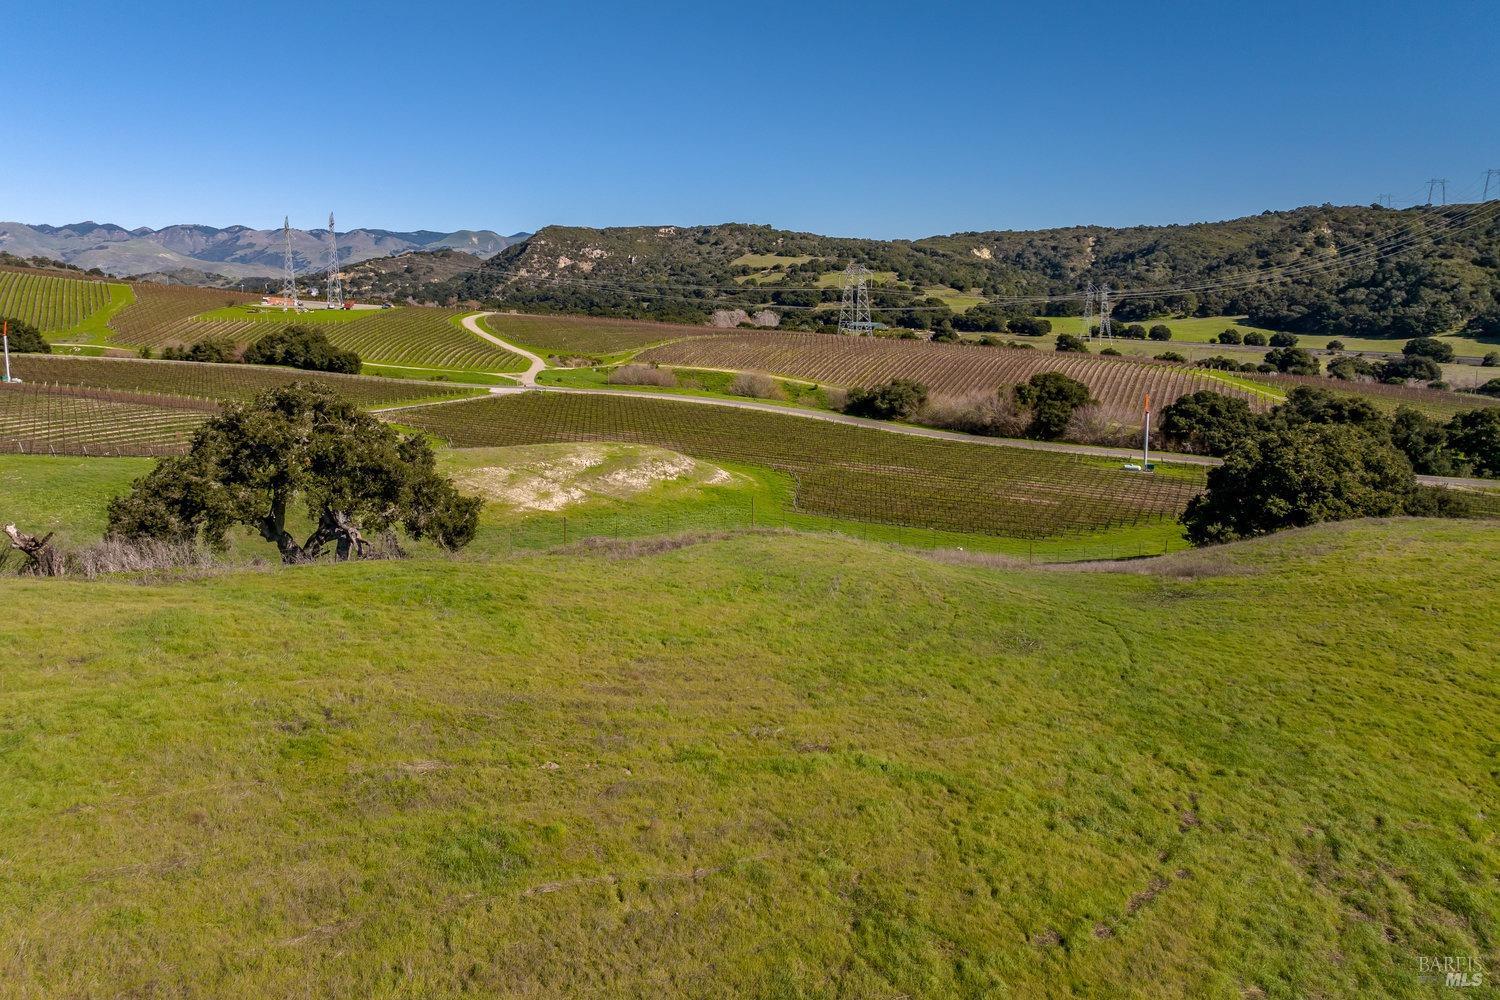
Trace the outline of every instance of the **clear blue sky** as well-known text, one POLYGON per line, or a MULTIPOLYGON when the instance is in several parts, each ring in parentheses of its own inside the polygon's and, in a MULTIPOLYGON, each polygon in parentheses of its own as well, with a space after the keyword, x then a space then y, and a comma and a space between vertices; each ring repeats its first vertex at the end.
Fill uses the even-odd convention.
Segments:
POLYGON ((832 234, 895 237, 998 228, 1185 222, 1321 202, 1368 203, 1384 192, 1409 201, 1429 176, 1448 176, 1455 196, 1500 162, 1500 2, 1033 3, 468 3, 180 3, 12 3, 4 19, 0 219, 59 224, 90 218, 129 226, 198 223, 315 226, 333 207, 341 227, 530 230, 546 224, 611 225, 746 221, 832 234))

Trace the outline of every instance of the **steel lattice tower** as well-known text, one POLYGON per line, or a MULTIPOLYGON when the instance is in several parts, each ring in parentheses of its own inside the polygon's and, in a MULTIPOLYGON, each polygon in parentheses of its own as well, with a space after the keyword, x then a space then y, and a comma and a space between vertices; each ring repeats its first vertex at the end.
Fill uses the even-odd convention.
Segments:
POLYGON ((1093 282, 1088 282, 1085 289, 1082 322, 1082 336, 1087 340, 1095 335, 1093 330, 1097 292, 1093 282))
POLYGON ((861 264, 851 263, 844 272, 843 294, 838 331, 842 334, 863 335, 873 334, 874 325, 872 319, 868 284, 870 271, 861 264))
MULTIPOLYGON (((284 235, 284 283, 282 296, 285 301, 295 311, 300 311, 294 268, 294 256, 291 233, 289 225, 289 217, 284 217, 283 231, 284 235)), ((287 308, 285 303, 283 309, 287 308)))
POLYGON ((329 235, 330 253, 327 283, 327 304, 329 309, 334 310, 342 309, 344 305, 344 300, 341 282, 336 235, 334 223, 334 215, 330 211, 328 231, 329 235))
POLYGON ((1500 169, 1489 169, 1484 172, 1484 190, 1480 201, 1489 201, 1489 192, 1492 180, 1500 177, 1500 169))
POLYGON ((1098 291, 1099 307, 1099 320, 1100 336, 1104 338, 1112 338, 1112 332, 1111 305, 1109 295, 1109 288, 1107 284, 1100 286, 1098 291))
POLYGON ((1428 181, 1428 193, 1427 204, 1431 206, 1433 199, 1434 190, 1441 190, 1442 205, 1446 206, 1446 201, 1448 180, 1444 178, 1434 178, 1428 181))

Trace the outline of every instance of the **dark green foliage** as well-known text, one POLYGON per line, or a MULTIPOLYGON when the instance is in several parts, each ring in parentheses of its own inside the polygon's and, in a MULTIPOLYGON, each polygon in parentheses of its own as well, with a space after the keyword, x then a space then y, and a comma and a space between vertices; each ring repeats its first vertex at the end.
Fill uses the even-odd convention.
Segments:
POLYGON ((903 378, 892 380, 882 385, 868 388, 858 387, 849 390, 843 412, 853 415, 884 420, 901 420, 912 416, 926 402, 928 393, 925 386, 913 380, 903 378))
POLYGON ((1292 346, 1275 347, 1265 355, 1264 362, 1272 367, 1275 371, 1287 374, 1316 376, 1321 373, 1317 358, 1305 349, 1292 346))
POLYGON ((1152 356, 1156 360, 1180 363, 1184 363, 1188 361, 1187 357, 1179 352, 1173 351, 1166 351, 1152 356))
POLYGON ((1064 434, 1076 409, 1090 402, 1090 392, 1086 385, 1059 372, 1042 372, 1034 375, 1025 383, 1016 387, 1016 400, 1030 411, 1030 421, 1026 430, 1027 437, 1045 440, 1055 440, 1064 434))
POLYGON ((1057 336, 1055 346, 1055 350, 1059 352, 1072 352, 1089 353, 1089 347, 1083 339, 1075 335, 1065 333, 1057 336))
POLYGON ((1268 342, 1266 335, 1258 331, 1247 331, 1243 336, 1243 344, 1250 346, 1266 346, 1268 342))
POLYGON ((1485 354, 1482 359, 1481 364, 1482 367, 1495 367, 1500 366, 1500 352, 1491 351, 1485 354))
POLYGON ((308 326, 292 325, 268 334, 253 343, 245 352, 244 361, 250 364, 278 365, 306 370, 350 374, 359 374, 362 361, 356 352, 337 348, 328 339, 324 331, 308 326))
POLYGON ((1226 457, 1223 465, 1208 472, 1208 489, 1190 502, 1182 518, 1188 539, 1196 545, 1215 544, 1328 521, 1370 516, 1395 516, 1416 509, 1417 485, 1409 461, 1388 442, 1353 425, 1305 424, 1274 427, 1243 439, 1226 457))
POLYGON ((1227 453, 1238 441, 1254 432, 1257 426, 1256 417, 1245 400, 1204 389, 1182 396, 1161 412, 1160 432, 1178 447, 1191 452, 1221 456, 1227 453))
POLYGON ((1361 357, 1355 356, 1346 356, 1336 358, 1328 362, 1326 373, 1329 377, 1347 381, 1374 378, 1377 371, 1376 365, 1361 357))
POLYGON ((1323 389, 1309 386, 1296 386, 1289 392, 1286 400, 1275 408, 1266 418, 1272 424, 1284 427, 1311 424, 1335 424, 1356 426, 1370 433, 1380 435, 1386 432, 1386 417, 1365 399, 1344 395, 1335 394, 1323 389))
POLYGON ((1402 353, 1408 357, 1426 357, 1438 363, 1452 362, 1456 354, 1451 344, 1432 337, 1420 337, 1408 341, 1402 348, 1402 353))
POLYGON ((1197 360, 1194 364, 1199 367, 1215 370, 1232 371, 1254 371, 1258 368, 1255 364, 1243 363, 1233 358, 1217 355, 1197 360))
MULTIPOLYGON (((1287 348, 1297 346, 1299 338, 1293 334, 1282 332, 1275 332, 1270 335, 1269 340, 1270 346, 1278 348, 1287 348)), ((1248 336, 1246 342, 1249 343, 1248 336)))
POLYGON ((1466 334, 1479 339, 1500 339, 1500 306, 1495 306, 1474 317, 1465 329, 1466 334))
POLYGON ((188 361, 210 363, 234 363, 239 361, 234 342, 220 338, 208 338, 186 347, 176 346, 168 346, 161 351, 160 357, 165 360, 188 361))
POLYGON ((1147 337, 1147 329, 1142 324, 1128 324, 1122 327, 1117 327, 1115 331, 1116 335, 1125 339, 1140 340, 1145 340, 1147 337))
POLYGON ((1242 343, 1242 334, 1236 329, 1230 328, 1221 332, 1216 339, 1218 343, 1226 345, 1237 345, 1242 343))
POLYGON ((1007 321, 1007 328, 1010 332, 1027 336, 1042 336, 1052 331, 1052 323, 1046 319, 1031 317, 1019 317, 1007 321))
POLYGON ((4 317, 0 321, 8 325, 8 342, 10 352, 51 354, 51 347, 36 327, 19 319, 4 317))
POLYGON ((1491 379, 1476 387, 1473 391, 1479 394, 1489 396, 1500 397, 1500 378, 1491 379))
POLYGON ((1148 335, 1151 340, 1164 342, 1172 340, 1172 332, 1171 328, 1163 324, 1155 324, 1148 330, 1148 335))
POLYGON ((1390 437, 1392 444, 1406 456, 1417 474, 1450 476, 1462 471, 1456 467, 1448 446, 1448 436, 1442 424, 1409 407, 1401 406, 1390 421, 1390 437))
POLYGON ((1328 342, 1327 349, 1331 351, 1340 351, 1344 350, 1345 346, 1341 340, 1333 339, 1328 342))
POLYGON ((1122 352, 1112 347, 1107 347, 1099 352, 1101 356, 1119 357, 1123 356, 1122 352))
POLYGON ((1437 364, 1429 358, 1419 355, 1413 355, 1395 359, 1384 360, 1377 367, 1375 373, 1377 379, 1382 382, 1392 384, 1400 384, 1410 381, 1432 382, 1441 379, 1441 370, 1437 364))
POLYGON ((366 554, 371 546, 364 533, 385 533, 400 525, 411 539, 430 537, 445 549, 457 549, 468 543, 475 533, 480 500, 460 496, 449 481, 437 474, 432 449, 420 435, 405 436, 332 391, 312 383, 298 382, 269 391, 246 404, 232 404, 197 430, 188 455, 166 459, 108 506, 109 534, 202 543, 222 549, 231 528, 246 525, 277 546, 284 563, 316 560, 331 543, 339 559, 366 554), (287 513, 300 497, 315 528, 305 542, 298 543, 287 529, 287 513))
POLYGON ((1472 474, 1490 478, 1500 477, 1500 408, 1488 407, 1456 414, 1447 425, 1448 448, 1465 463, 1472 474))

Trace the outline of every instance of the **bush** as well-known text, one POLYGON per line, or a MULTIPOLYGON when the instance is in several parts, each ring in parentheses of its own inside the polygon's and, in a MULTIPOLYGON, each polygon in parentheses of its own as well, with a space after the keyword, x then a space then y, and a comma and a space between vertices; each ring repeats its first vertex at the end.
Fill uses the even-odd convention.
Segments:
POLYGON ((180 346, 169 346, 163 349, 160 356, 163 360, 188 361, 206 363, 235 363, 239 361, 234 343, 224 338, 208 338, 186 347, 180 346))
POLYGON ((1089 347, 1083 339, 1075 335, 1069 334, 1059 334, 1056 340, 1055 347, 1056 352, 1072 352, 1089 353, 1089 347))
POLYGON ((1500 477, 1500 408, 1489 407, 1456 414, 1446 426, 1448 446, 1476 475, 1493 478, 1500 477))
POLYGON ((1341 351, 1345 349, 1344 343, 1341 340, 1336 339, 1328 341, 1327 349, 1331 351, 1341 351))
POLYGON ((1376 366, 1364 358, 1355 356, 1333 358, 1327 365, 1327 373, 1330 377, 1347 381, 1352 381, 1375 377, 1376 371, 1376 366))
POLYGON ((1183 396, 1162 410, 1159 426, 1161 434, 1183 449, 1196 453, 1222 456, 1256 428, 1256 417, 1245 400, 1208 390, 1201 390, 1183 396))
POLYGON ((606 376, 605 382, 609 384, 672 387, 677 385, 677 377, 672 370, 646 364, 630 364, 616 369, 606 376))
POLYGON ((1478 394, 1495 397, 1500 397, 1500 378, 1491 379, 1471 390, 1478 394))
POLYGON ((17 353, 36 353, 47 354, 51 353, 51 347, 35 326, 15 318, 0 318, 0 322, 7 323, 9 351, 17 353))
POLYGON ((1129 324, 1117 330, 1117 335, 1125 339, 1144 340, 1147 338, 1147 330, 1142 324, 1129 324))
POLYGON ((1118 357, 1123 356, 1122 352, 1112 347, 1107 347, 1099 352, 1101 356, 1105 356, 1118 357))
POLYGON ((1391 384, 1403 384, 1409 381, 1433 382, 1441 379, 1441 370, 1435 361, 1421 355, 1411 355, 1396 359, 1388 359, 1380 363, 1375 370, 1375 375, 1381 382, 1391 384))
POLYGON ((1258 331, 1247 331, 1243 336, 1243 344, 1251 346, 1266 346, 1268 342, 1266 335, 1258 331))
POLYGON ((1353 425, 1307 424, 1298 426, 1274 427, 1242 439, 1226 456, 1224 464, 1208 472, 1208 489, 1190 502, 1181 518, 1189 540, 1197 546, 1268 534, 1282 529, 1365 516, 1394 516, 1418 509, 1417 486, 1410 462, 1388 442, 1353 425))
POLYGON ((780 382, 764 374, 745 372, 737 375, 730 384, 729 391, 732 395, 764 399, 786 399, 786 393, 780 382))
POLYGON ((1240 332, 1234 328, 1228 328, 1220 333, 1216 339, 1218 343, 1228 345, 1237 345, 1242 343, 1242 337, 1240 332))
POLYGON ((992 393, 981 391, 955 396, 951 395, 933 396, 921 410, 918 419, 922 424, 965 433, 1003 437, 1018 437, 1024 432, 1027 422, 1026 417, 1016 403, 1013 391, 1008 387, 1002 387, 998 392, 992 393))
POLYGON ((1150 327, 1148 334, 1150 340, 1163 342, 1172 340, 1172 330, 1167 326, 1163 324, 1157 324, 1150 327))
POLYGON ((1280 346, 1267 352, 1264 361, 1276 371, 1286 374, 1317 376, 1321 373, 1317 359, 1307 350, 1292 346, 1280 346))
POLYGON ((852 415, 884 420, 903 420, 917 412, 927 400, 927 390, 925 386, 911 379, 898 378, 879 386, 869 388, 859 387, 849 389, 843 411, 852 415))
POLYGON ((1500 367, 1500 352, 1492 351, 1486 353, 1483 357, 1481 363, 1481 367, 1500 367))
POLYGON ((1009 332, 1026 336, 1042 336, 1051 332, 1053 326, 1048 319, 1032 317, 1020 317, 1008 321, 1005 326, 1009 332))
POLYGON ((1054 440, 1064 434, 1075 410, 1091 401, 1089 390, 1087 386, 1059 372, 1043 372, 1032 376, 1025 384, 1016 387, 1015 396, 1018 403, 1028 409, 1031 418, 1025 432, 1028 437, 1044 440, 1054 440))
POLYGON ((244 363, 285 366, 305 370, 358 375, 361 369, 361 358, 356 352, 337 348, 329 341, 323 330, 299 325, 291 325, 266 335, 253 343, 244 354, 244 363))
POLYGON ((1188 360, 1186 356, 1178 352, 1172 351, 1166 351, 1153 356, 1155 360, 1180 363, 1184 363, 1188 360))
POLYGON ((1409 358, 1414 357, 1425 357, 1440 363, 1453 362, 1455 355, 1454 347, 1449 343, 1440 341, 1432 337, 1419 337, 1408 341, 1402 348, 1402 354, 1409 358))
POLYGON ((1292 348, 1297 346, 1299 339, 1296 335, 1290 333, 1280 332, 1270 334, 1269 341, 1270 346, 1278 348, 1292 348))

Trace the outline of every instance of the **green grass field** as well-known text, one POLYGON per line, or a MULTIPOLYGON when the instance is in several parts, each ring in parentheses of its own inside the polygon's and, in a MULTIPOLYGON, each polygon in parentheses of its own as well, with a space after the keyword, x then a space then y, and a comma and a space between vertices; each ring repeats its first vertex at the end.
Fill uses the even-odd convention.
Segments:
POLYGON ((206 321, 235 321, 244 320, 273 323, 311 325, 340 324, 367 319, 379 313, 390 313, 398 310, 350 309, 344 310, 312 309, 302 312, 295 312, 277 307, 264 306, 255 301, 221 307, 199 314, 199 318, 206 321))
POLYGON ((0 315, 30 323, 42 331, 49 340, 99 344, 109 335, 108 323, 115 314, 134 303, 135 297, 129 286, 120 283, 58 277, 52 275, 0 269, 0 315))
POLYGON ((767 399, 738 395, 732 392, 737 373, 707 369, 671 367, 678 380, 677 386, 625 385, 608 382, 610 374, 618 369, 616 365, 603 367, 547 369, 538 376, 538 382, 543 385, 583 388, 638 391, 649 394, 689 395, 728 399, 752 399, 774 405, 801 406, 828 409, 828 403, 825 394, 814 384, 790 379, 773 379, 785 395, 779 399, 767 399))
POLYGON ((1499 643, 1485 602, 1445 597, 1500 588, 1500 535, 1469 523, 1353 522, 1107 572, 1023 570, 833 538, 754 534, 643 556, 567 553, 242 571, 174 582, 0 580, 0 602, 31 612, 0 617, 9 713, 0 734, 1 993, 17 996, 413 997, 522 996, 970 997, 1087 995, 1129 998, 1435 996, 1443 990, 1419 980, 1421 956, 1472 955, 1493 969, 1500 910, 1493 733, 1500 730, 1499 643))

